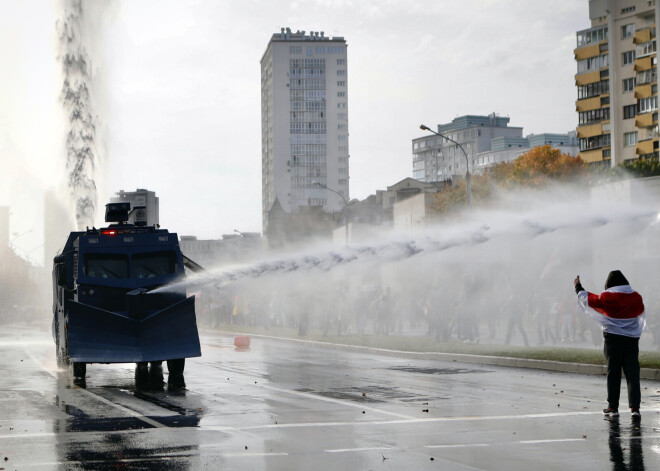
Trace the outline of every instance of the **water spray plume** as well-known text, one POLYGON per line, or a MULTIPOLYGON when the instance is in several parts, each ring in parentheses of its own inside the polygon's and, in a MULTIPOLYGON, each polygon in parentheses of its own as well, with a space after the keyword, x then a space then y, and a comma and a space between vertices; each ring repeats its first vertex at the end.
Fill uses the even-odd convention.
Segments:
MULTIPOLYGON (((224 322, 288 326, 298 326, 303 333, 307 328, 346 333, 392 333, 404 326, 417 334, 432 333, 441 340, 457 337, 463 340, 500 339, 511 336, 515 327, 525 320, 529 336, 534 340, 536 330, 547 330, 561 315, 552 313, 561 307, 570 315, 575 304, 573 282, 576 273, 580 273, 586 289, 597 290, 606 274, 615 266, 630 274, 631 283, 653 303, 655 295, 654 281, 660 274, 659 254, 642 250, 658 238, 657 207, 643 204, 589 203, 583 193, 571 194, 566 189, 535 196, 517 193, 496 209, 466 212, 460 218, 414 232, 398 233, 390 231, 370 242, 346 246, 320 245, 305 251, 243 266, 212 270, 201 276, 191 276, 179 284, 163 287, 158 291, 185 289, 200 294, 200 303, 209 302, 224 322)), ((597 332, 590 334, 594 342, 601 342, 602 335, 597 332)), ((520 336, 514 336, 513 342, 521 342, 520 336)))
MULTIPOLYGON (((190 288, 209 284, 220 286, 237 282, 298 273, 327 273, 344 266, 350 265, 356 267, 367 264, 389 264, 402 262, 417 256, 420 268, 428 268, 429 261, 428 257, 452 251, 460 256, 463 264, 493 260, 503 260, 511 266, 521 264, 517 259, 507 259, 512 253, 503 254, 502 249, 510 246, 511 240, 520 245, 513 250, 518 254, 531 249, 535 239, 544 238, 544 253, 550 250, 555 257, 558 250, 558 241, 572 237, 572 231, 590 232, 604 226, 640 222, 649 228, 656 219, 657 211, 648 208, 640 207, 625 211, 611 206, 599 208, 587 217, 580 213, 570 211, 570 205, 554 204, 530 211, 501 211, 475 212, 472 219, 429 228, 423 232, 391 235, 373 243, 343 247, 318 247, 314 253, 292 255, 288 257, 259 262, 252 265, 214 271, 190 277, 177 286, 162 287, 158 290, 178 289, 183 286, 190 288), (483 244, 485 252, 477 254, 475 249, 483 244)), ((573 245, 582 245, 586 242, 576 240, 573 245)), ((450 254, 446 254, 447 260, 454 257, 450 254)))
POLYGON ((83 25, 85 18, 82 0, 65 0, 64 5, 64 16, 57 21, 57 27, 63 76, 63 84, 61 94, 61 100, 66 116, 68 127, 66 138, 66 167, 68 174, 67 182, 75 208, 75 220, 78 230, 94 225, 94 218, 97 205, 97 188, 96 181, 100 158, 98 152, 96 138, 97 118, 93 110, 92 89, 93 81, 89 51, 86 45, 85 29, 83 25))

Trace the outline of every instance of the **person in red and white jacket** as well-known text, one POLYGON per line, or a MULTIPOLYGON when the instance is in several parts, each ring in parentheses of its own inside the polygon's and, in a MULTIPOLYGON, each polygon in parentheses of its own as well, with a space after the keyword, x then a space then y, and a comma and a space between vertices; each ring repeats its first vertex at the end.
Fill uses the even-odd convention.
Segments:
POLYGON ((579 276, 575 278, 574 283, 580 307, 592 318, 601 324, 604 337, 604 352, 607 363, 607 377, 608 407, 602 411, 607 416, 618 416, 618 412, 621 384, 621 371, 625 374, 627 385, 629 407, 634 418, 640 418, 639 408, 641 400, 639 354, 638 341, 646 325, 645 311, 642 296, 632 289, 628 281, 620 270, 611 271, 605 283, 605 291, 599 295, 585 291, 581 284, 579 276))

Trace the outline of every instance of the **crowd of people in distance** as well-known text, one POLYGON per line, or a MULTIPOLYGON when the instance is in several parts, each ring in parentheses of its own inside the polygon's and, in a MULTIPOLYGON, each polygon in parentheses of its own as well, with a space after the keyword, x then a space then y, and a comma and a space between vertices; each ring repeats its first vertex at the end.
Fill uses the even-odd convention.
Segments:
MULTIPOLYGON (((516 289, 513 281, 504 277, 498 281, 500 288, 494 296, 492 288, 484 289, 484 280, 476 276, 465 275, 451 285, 438 276, 427 284, 415 283, 405 284, 362 282, 357 283, 344 279, 305 284, 304 288, 299 285, 278 286, 256 291, 253 284, 206 287, 197 293, 197 315, 200 326, 215 328, 225 325, 243 325, 258 326, 268 329, 275 327, 293 329, 302 336, 320 332, 324 335, 426 335, 438 342, 460 341, 466 343, 496 343, 521 345, 598 347, 602 345, 601 329, 581 313, 571 292, 567 290, 558 294, 551 289, 516 289)), ((648 327, 654 348, 660 350, 660 323, 649 315, 648 327)), ((648 312, 654 312, 660 305, 660 297, 656 301, 650 292, 647 300, 648 312)))

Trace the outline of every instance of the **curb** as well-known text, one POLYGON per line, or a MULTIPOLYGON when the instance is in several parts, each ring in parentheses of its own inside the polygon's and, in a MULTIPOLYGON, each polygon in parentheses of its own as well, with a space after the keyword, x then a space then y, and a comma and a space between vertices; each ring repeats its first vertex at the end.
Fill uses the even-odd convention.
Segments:
MULTIPOLYGON (((217 331, 227 335, 244 335, 290 342, 296 342, 306 345, 337 350, 345 350, 414 359, 432 360, 512 367, 536 369, 549 371, 595 375, 607 375, 607 365, 601 365, 563 362, 548 360, 527 359, 467 354, 460 354, 433 352, 412 352, 379 348, 291 338, 271 336, 260 334, 244 334, 237 332, 217 331)), ((640 368, 640 379, 660 380, 660 369, 646 368, 640 368)))

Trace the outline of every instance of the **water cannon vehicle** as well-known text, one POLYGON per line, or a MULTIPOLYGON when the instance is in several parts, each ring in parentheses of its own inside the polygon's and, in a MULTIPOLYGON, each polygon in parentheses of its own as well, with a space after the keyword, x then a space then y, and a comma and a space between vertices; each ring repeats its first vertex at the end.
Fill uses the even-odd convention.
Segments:
POLYGON ((54 258, 53 273, 53 331, 58 365, 62 367, 72 365, 74 376, 84 377, 88 363, 136 363, 140 366, 159 365, 166 360, 170 377, 183 374, 186 358, 202 356, 196 321, 194 297, 188 297, 184 289, 157 289, 181 281, 185 276, 185 267, 195 271, 202 269, 182 254, 177 235, 159 227, 146 225, 146 209, 139 206, 130 211, 130 203, 111 203, 106 206, 106 227, 70 233, 61 253, 54 258))

